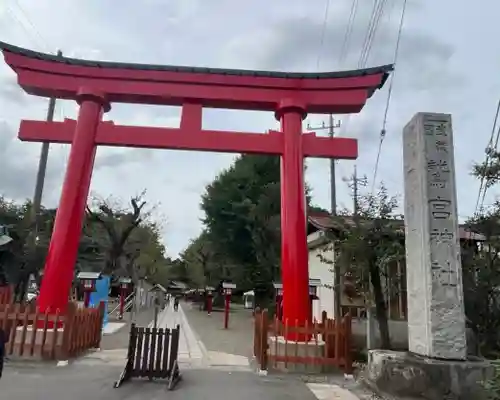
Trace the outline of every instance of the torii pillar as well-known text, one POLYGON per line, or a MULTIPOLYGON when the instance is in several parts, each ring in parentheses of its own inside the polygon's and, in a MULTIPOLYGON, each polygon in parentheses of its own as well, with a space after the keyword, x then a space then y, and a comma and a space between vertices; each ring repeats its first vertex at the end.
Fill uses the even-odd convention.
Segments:
MULTIPOLYGON (((304 177, 304 154, 302 146, 302 122, 307 114, 305 106, 299 102, 292 100, 286 100, 281 103, 275 114, 276 118, 281 124, 281 130, 284 137, 283 153, 281 159, 281 263, 287 267, 282 269, 282 283, 288 294, 283 296, 283 321, 289 320, 292 325, 296 321, 303 323, 310 320, 308 255, 307 238, 307 224, 304 177)), ((290 339, 295 340, 306 339, 303 335, 292 334, 290 339)))
POLYGON ((40 294, 37 299, 38 305, 42 311, 52 311, 59 310, 64 314, 67 308, 69 291, 73 277, 80 239, 87 200, 90 186, 96 151, 96 145, 95 141, 97 130, 102 118, 102 114, 110 110, 110 105, 103 94, 89 89, 81 89, 78 94, 78 103, 80 107, 67 167, 63 183, 60 201, 57 211, 45 265, 44 276, 41 286, 40 294))

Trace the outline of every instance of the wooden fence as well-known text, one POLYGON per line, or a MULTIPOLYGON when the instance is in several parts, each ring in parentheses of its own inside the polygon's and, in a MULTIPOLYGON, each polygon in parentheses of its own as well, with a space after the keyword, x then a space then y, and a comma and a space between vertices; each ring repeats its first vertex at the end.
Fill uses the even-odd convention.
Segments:
POLYGON ((43 314, 34 304, 24 304, 0 303, 0 327, 5 333, 7 337, 7 342, 5 346, 5 355, 24 358, 30 358, 48 360, 65 360, 79 355, 92 348, 98 348, 100 343, 104 306, 103 302, 98 309, 79 309, 75 303, 69 303, 66 314, 62 315, 59 311, 46 310, 43 314))
POLYGON ((271 320, 269 319, 267 310, 261 311, 257 309, 255 314, 254 337, 254 354, 262 370, 267 370, 269 366, 276 368, 279 363, 283 364, 286 370, 289 364, 298 364, 320 366, 333 366, 343 369, 345 373, 351 374, 353 369, 352 360, 351 337, 351 318, 349 314, 345 315, 339 323, 332 319, 327 318, 327 314, 323 311, 321 323, 317 321, 299 327, 298 323, 292 324, 287 321, 283 322, 277 319, 271 320), (287 338, 299 335, 309 338, 312 349, 311 354, 306 353, 299 351, 299 344, 287 338), (284 350, 279 350, 277 346, 281 346, 284 350), (271 346, 275 346, 273 350, 269 347, 271 342, 271 346))
POLYGON ((12 302, 13 294, 13 292, 11 286, 0 286, 0 305, 9 304, 12 302))
POLYGON ((178 364, 178 356, 180 333, 180 326, 178 325, 172 329, 135 327, 137 326, 132 323, 130 334, 129 345, 126 364, 121 376, 115 384, 116 389, 123 383, 135 377, 142 378, 147 378, 151 381, 154 379, 168 379, 168 388, 172 390, 180 379, 180 374, 178 364))

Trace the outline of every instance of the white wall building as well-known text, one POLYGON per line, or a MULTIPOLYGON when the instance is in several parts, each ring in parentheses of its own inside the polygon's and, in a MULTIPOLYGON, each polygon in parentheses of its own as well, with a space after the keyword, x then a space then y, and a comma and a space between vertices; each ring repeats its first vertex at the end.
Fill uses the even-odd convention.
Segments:
MULTIPOLYGON (((321 283, 317 290, 318 299, 313 301, 313 317, 320 321, 322 312, 326 311, 329 318, 333 318, 335 306, 334 285, 334 250, 325 233, 332 229, 332 219, 328 214, 309 216, 308 221, 309 279, 319 279, 321 283), (324 262, 325 259, 332 262, 324 262)), ((341 297, 342 309, 342 314, 350 312, 353 317, 352 328, 355 343, 357 347, 364 348, 366 343, 367 328, 366 311, 363 298, 350 299, 343 293, 341 297)), ((402 295, 397 299, 389 299, 391 306, 389 310, 390 320, 389 325, 391 340, 395 348, 406 349, 408 339, 405 304, 402 295)), ((375 344, 380 340, 377 326, 374 320, 372 331, 375 344)))

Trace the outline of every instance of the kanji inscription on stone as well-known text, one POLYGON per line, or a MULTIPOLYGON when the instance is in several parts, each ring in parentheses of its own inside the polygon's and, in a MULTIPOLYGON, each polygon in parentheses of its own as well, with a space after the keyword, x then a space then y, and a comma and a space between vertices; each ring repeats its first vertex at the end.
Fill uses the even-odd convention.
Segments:
POLYGON ((405 223, 406 237, 409 347, 411 352, 425 356, 446 359, 466 359, 466 337, 459 238, 459 233, 454 165, 453 138, 451 116, 446 114, 418 113, 405 127, 403 133, 405 192, 405 223))

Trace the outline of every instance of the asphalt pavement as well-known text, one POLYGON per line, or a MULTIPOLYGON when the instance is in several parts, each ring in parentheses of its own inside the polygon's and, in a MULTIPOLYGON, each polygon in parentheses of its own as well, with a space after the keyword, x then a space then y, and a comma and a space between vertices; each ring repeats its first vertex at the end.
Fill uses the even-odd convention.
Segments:
POLYGON ((35 368, 31 367, 19 368, 6 368, 4 376, 0 382, 0 400, 26 400, 30 399, 45 400, 119 400, 219 400, 232 396, 237 396, 239 400, 315 400, 316 398, 304 383, 297 380, 274 377, 260 377, 251 372, 232 372, 204 369, 191 369, 183 372, 183 379, 174 391, 167 391, 165 381, 150 382, 146 380, 135 380, 125 383, 118 389, 113 389, 113 384, 121 372, 121 368, 114 366, 97 366, 72 365, 65 367, 35 368))

